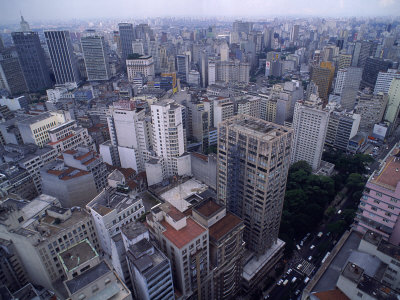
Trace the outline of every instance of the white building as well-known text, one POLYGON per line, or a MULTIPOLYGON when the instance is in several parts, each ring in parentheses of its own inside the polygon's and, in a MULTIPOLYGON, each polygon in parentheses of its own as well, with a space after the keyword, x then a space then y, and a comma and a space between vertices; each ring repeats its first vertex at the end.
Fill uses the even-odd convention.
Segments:
POLYGON ((152 81, 154 78, 155 73, 154 68, 154 64, 153 57, 151 56, 139 56, 138 58, 128 59, 126 61, 128 80, 132 82, 135 77, 137 77, 138 74, 142 74, 148 81, 152 81))
POLYGON ((125 185, 125 177, 118 171, 116 170, 108 176, 108 186, 97 196, 87 204, 86 208, 92 215, 98 235, 99 243, 103 251, 110 256, 112 255, 111 242, 112 237, 119 233, 122 225, 134 222, 145 212, 142 200, 129 191, 129 187, 125 185))
POLYGON ((390 69, 386 72, 379 72, 376 82, 374 91, 374 95, 380 92, 387 94, 389 91, 390 86, 393 79, 394 78, 400 78, 400 74, 399 70, 391 69, 390 69))
MULTIPOLYGON (((151 127, 150 118, 146 117, 144 109, 137 109, 133 107, 133 102, 126 102, 120 101, 112 106, 109 113, 108 122, 111 140, 112 145, 118 150, 120 164, 124 168, 131 168, 138 172, 145 170, 145 161, 149 159, 151 143, 151 127)), ((108 154, 111 158, 114 155, 108 154)))
POLYGON ((309 163, 313 170, 317 170, 319 168, 322 155, 329 119, 329 111, 322 110, 322 103, 318 103, 319 98, 316 99, 313 97, 314 102, 310 101, 298 101, 295 105, 292 127, 294 130, 294 136, 292 144, 291 159, 291 164, 301 160, 305 160, 309 163))
POLYGON ((163 158, 164 164, 164 177, 169 177, 178 174, 178 158, 184 154, 186 150, 186 133, 183 124, 182 116, 184 107, 176 103, 172 100, 163 100, 158 103, 151 105, 151 111, 153 131, 153 149, 158 157, 163 158))

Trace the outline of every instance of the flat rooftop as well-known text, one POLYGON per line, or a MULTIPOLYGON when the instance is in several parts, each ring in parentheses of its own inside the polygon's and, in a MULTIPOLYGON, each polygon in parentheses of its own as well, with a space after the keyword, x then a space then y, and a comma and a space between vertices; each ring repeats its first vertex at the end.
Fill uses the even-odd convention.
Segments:
POLYGON ((59 256, 60 259, 66 272, 69 272, 90 260, 98 256, 97 252, 92 246, 87 239, 86 239, 74 245, 60 253, 59 256))
POLYGON ((352 231, 336 255, 320 278, 314 286, 311 293, 316 292, 332 290, 336 288, 336 284, 339 277, 342 269, 346 264, 351 253, 357 250, 361 241, 361 237, 359 233, 352 231))
POLYGON ((207 218, 210 218, 225 208, 218 204, 214 201, 215 200, 209 198, 201 202, 192 209, 194 210, 203 216, 207 218))
POLYGON ((376 172, 372 175, 371 179, 371 183, 373 183, 392 190, 395 190, 400 179, 400 157, 398 157, 400 153, 400 149, 396 148, 391 153, 391 155, 389 155, 384 163, 380 172, 376 172))
POLYGON ((70 293, 73 294, 85 287, 104 275, 110 272, 111 272, 111 270, 109 266, 103 261, 97 265, 91 268, 72 279, 65 282, 66 285, 70 293))
POLYGON ((267 141, 272 140, 291 131, 291 129, 287 127, 283 126, 270 122, 255 118, 245 115, 239 115, 221 123, 234 129, 246 135, 253 136, 267 141))
POLYGON ((140 198, 133 198, 128 194, 116 191, 116 189, 109 188, 105 190, 98 195, 95 199, 88 203, 88 206, 102 216, 104 216, 114 210, 118 213, 123 210, 127 208, 133 204, 140 201, 140 198))
POLYGON ((208 189, 208 186, 192 178, 188 180, 183 183, 179 184, 164 192, 160 194, 160 198, 176 207, 179 211, 183 212, 189 208, 192 204, 187 200, 192 194, 200 193, 208 189))
POLYGON ((122 226, 121 230, 128 239, 132 239, 147 232, 148 232, 148 230, 146 226, 142 223, 138 222, 132 222, 122 226))
POLYGON ((282 240, 278 239, 276 244, 273 244, 271 248, 270 248, 261 256, 257 259, 256 255, 247 263, 245 264, 243 268, 243 272, 242 276, 246 281, 250 282, 263 267, 269 262, 271 258, 283 248, 285 244, 282 240))
POLYGON ((183 247, 189 243, 193 240, 197 238, 207 230, 202 226, 189 217, 186 220, 187 225, 180 230, 176 230, 170 225, 165 221, 161 222, 162 226, 166 229, 162 234, 175 245, 179 249, 183 247))
POLYGON ((227 212, 225 216, 209 228, 209 235, 210 239, 214 239, 212 240, 218 241, 224 237, 237 227, 243 224, 242 220, 238 217, 228 212, 227 212))

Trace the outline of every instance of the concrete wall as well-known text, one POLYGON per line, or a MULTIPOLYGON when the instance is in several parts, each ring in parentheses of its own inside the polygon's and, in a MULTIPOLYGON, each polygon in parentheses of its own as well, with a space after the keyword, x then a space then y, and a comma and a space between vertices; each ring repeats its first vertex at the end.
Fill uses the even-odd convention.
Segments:
POLYGON ((138 168, 137 157, 135 149, 123 147, 118 146, 118 149, 121 165, 122 168, 131 168, 138 172, 138 168))
POLYGON ((217 159, 215 153, 207 156, 203 155, 206 160, 192 153, 191 156, 191 166, 192 174, 195 178, 211 187, 212 189, 216 190, 217 182, 217 159))
POLYGON ((161 164, 154 164, 146 163, 146 173, 148 185, 149 186, 162 182, 163 178, 163 173, 161 164))

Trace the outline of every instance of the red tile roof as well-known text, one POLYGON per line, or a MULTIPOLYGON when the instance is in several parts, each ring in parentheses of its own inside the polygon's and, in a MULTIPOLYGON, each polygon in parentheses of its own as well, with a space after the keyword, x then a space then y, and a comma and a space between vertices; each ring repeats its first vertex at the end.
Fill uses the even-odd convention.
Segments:
POLYGON ((377 177, 373 178, 372 182, 375 183, 379 184, 383 184, 384 186, 388 186, 395 190, 397 185, 400 180, 400 161, 399 159, 394 157, 395 156, 391 156, 386 160, 386 164, 382 171, 377 177))
POLYGON ((189 243, 193 240, 197 238, 207 230, 202 226, 189 217, 187 220, 187 225, 180 230, 176 230, 170 225, 165 221, 160 222, 166 229, 163 233, 164 236, 175 245, 179 249, 183 247, 189 243))

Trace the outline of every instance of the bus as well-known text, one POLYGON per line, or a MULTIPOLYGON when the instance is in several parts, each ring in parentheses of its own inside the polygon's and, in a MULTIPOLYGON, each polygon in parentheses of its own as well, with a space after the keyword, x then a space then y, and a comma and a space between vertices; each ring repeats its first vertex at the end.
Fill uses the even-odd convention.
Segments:
POLYGON ((330 252, 327 252, 327 253, 324 257, 321 262, 323 264, 326 260, 330 254, 330 252))

